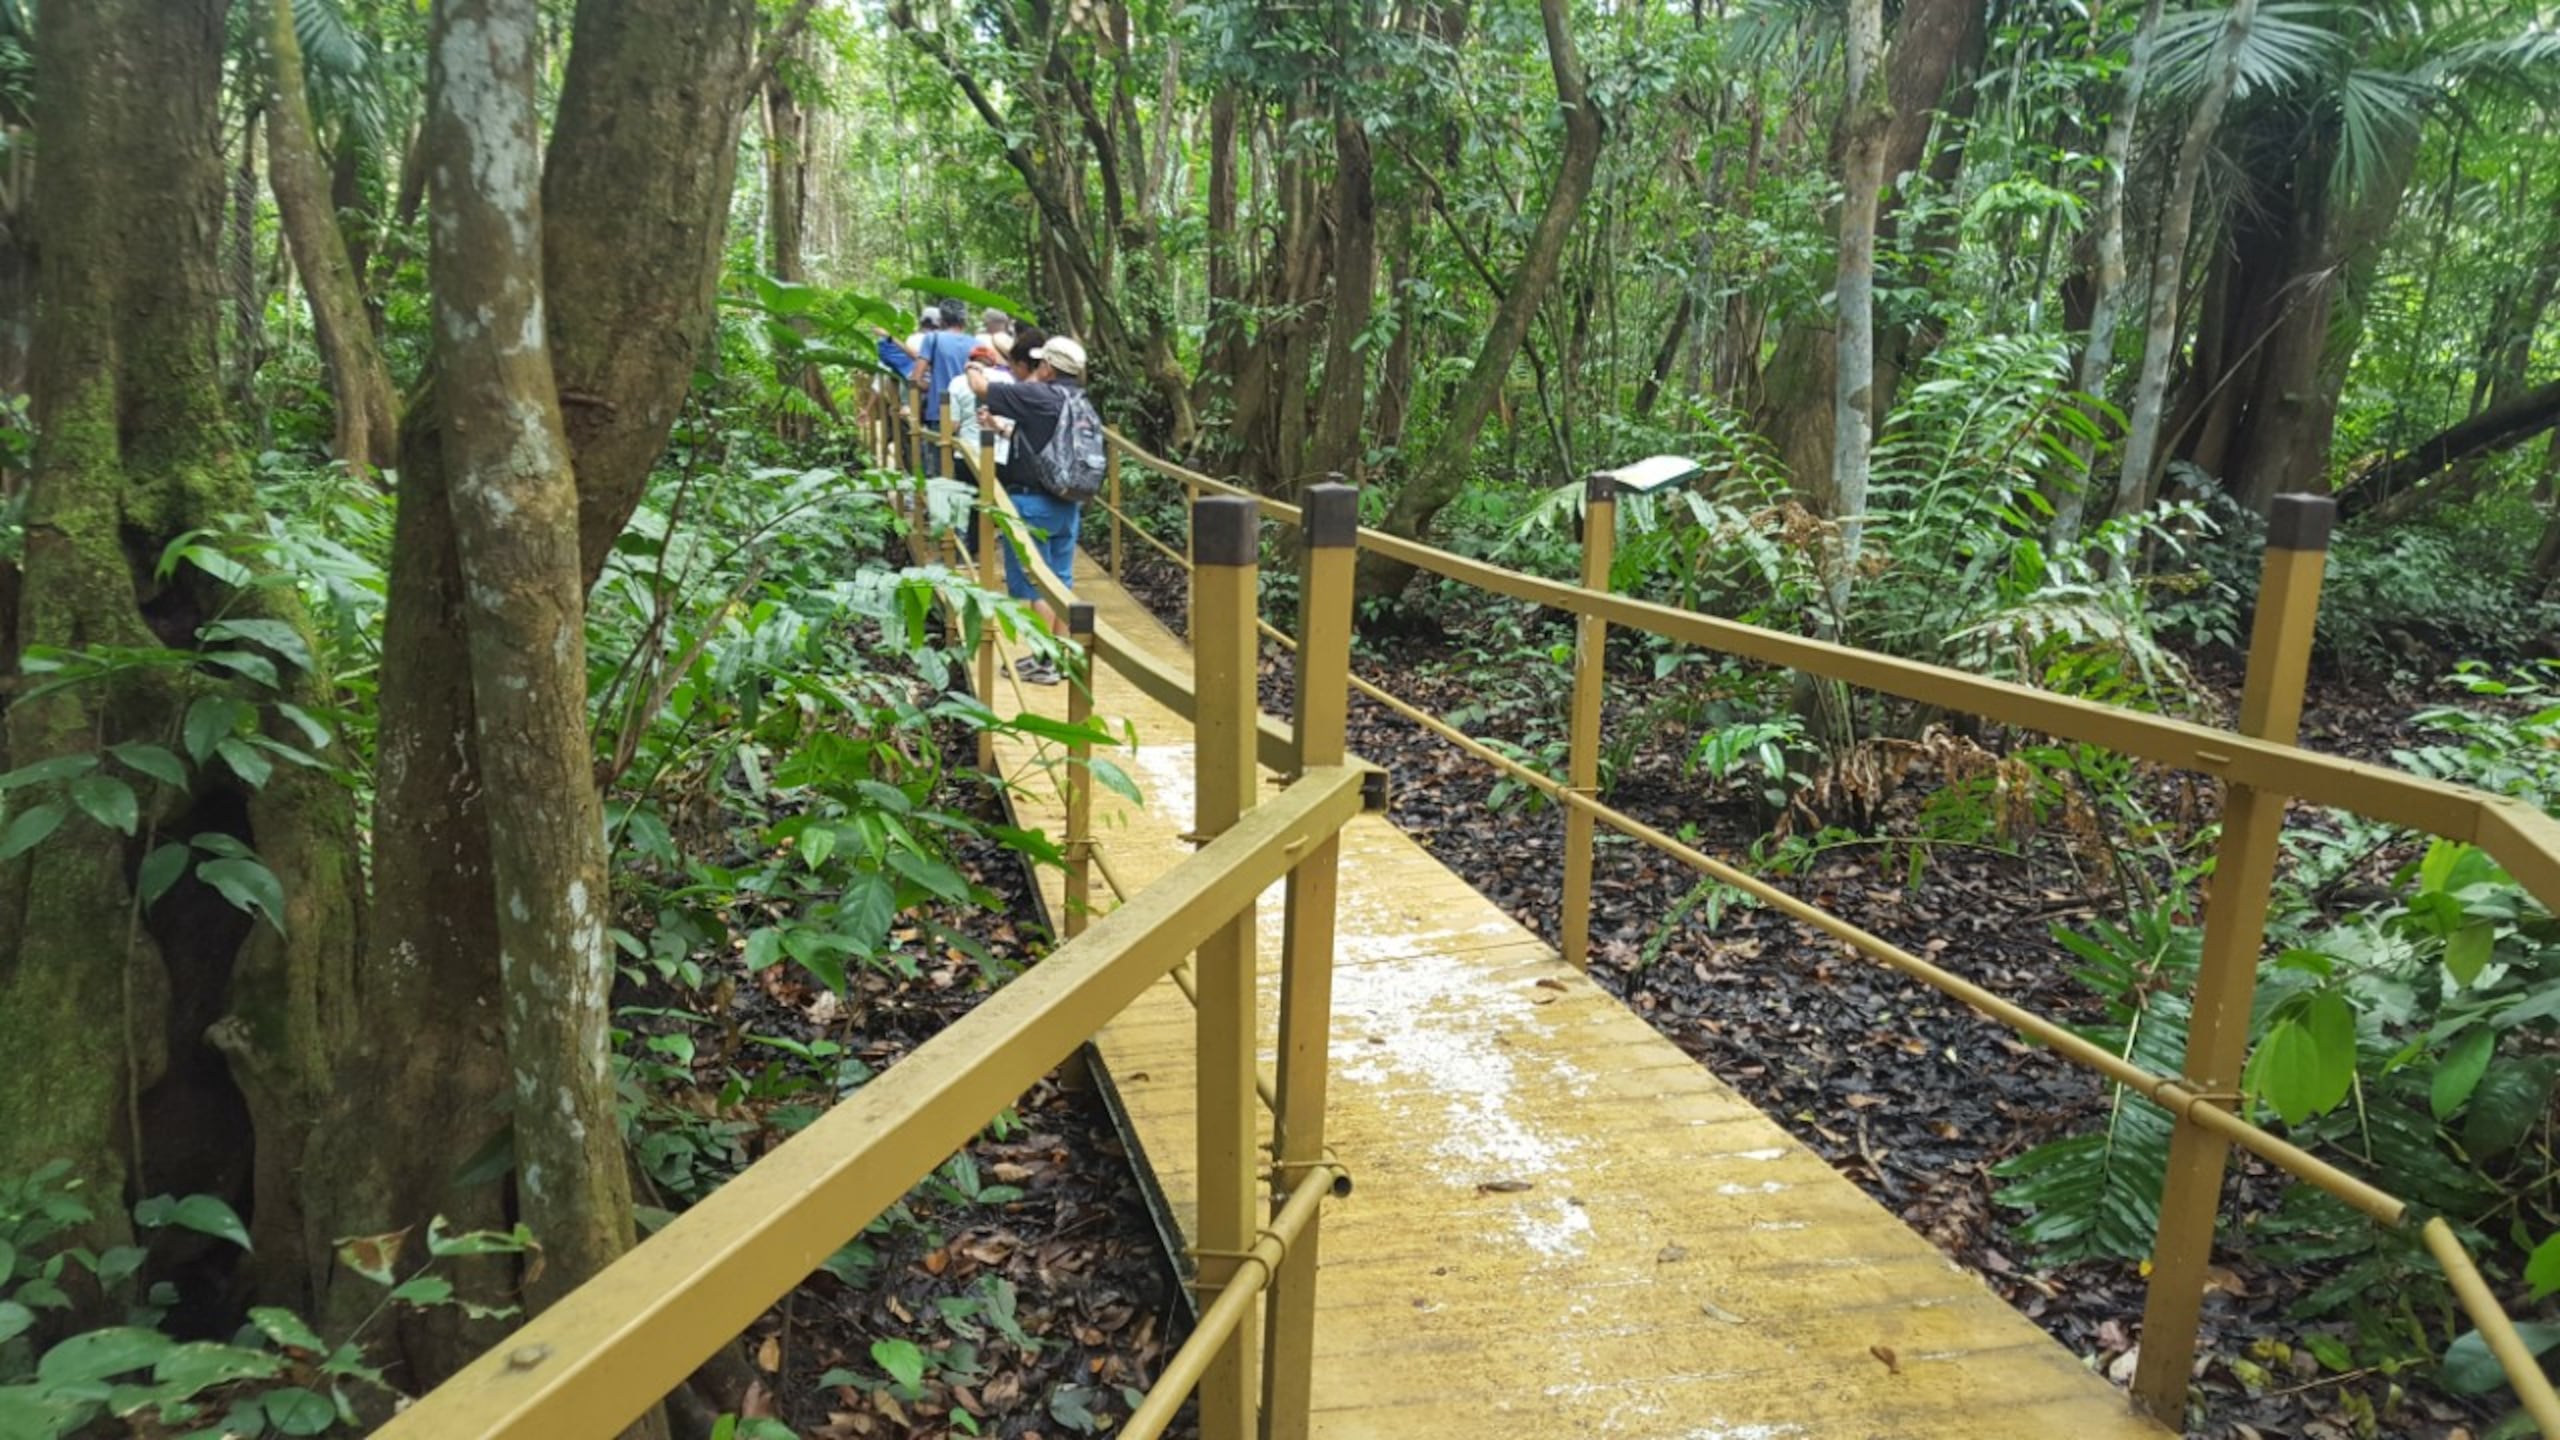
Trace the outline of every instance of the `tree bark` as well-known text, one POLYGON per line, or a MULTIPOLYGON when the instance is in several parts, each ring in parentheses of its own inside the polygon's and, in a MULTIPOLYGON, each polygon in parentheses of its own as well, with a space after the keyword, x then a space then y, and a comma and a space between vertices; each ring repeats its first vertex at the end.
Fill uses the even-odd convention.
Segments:
POLYGON ((1366 357, 1359 345, 1372 320, 1376 277, 1376 226, 1371 147, 1360 120, 1347 112, 1336 117, 1336 170, 1333 189, 1334 221, 1328 342, 1318 406, 1319 421, 1312 453, 1304 471, 1310 478, 1338 472, 1359 483, 1365 448, 1361 427, 1367 410, 1366 357))
POLYGON ((1834 616, 1845 613, 1848 589, 1860 550, 1869 473, 1875 361, 1873 302, 1876 228, 1884 173, 1884 142, 1894 114, 1882 86, 1882 0, 1851 0, 1848 17, 1842 206, 1837 281, 1838 338, 1835 365, 1832 496, 1840 537, 1839 567, 1829 581, 1834 616))
POLYGON ((2411 488, 2449 468, 2529 441, 2560 426, 2560 379, 2555 379, 2444 429, 2400 453, 2361 472, 2336 493, 2342 518, 2370 512, 2378 520, 2404 518, 2421 506, 2412 499, 2424 493, 2411 488))
POLYGON ((430 78, 430 155, 441 180, 430 199, 430 260, 448 497, 461 564, 477 743, 484 775, 505 1041, 512 1075, 516 1197, 547 1258, 527 1293, 537 1308, 593 1276, 630 1246, 635 1227, 608 1048, 607 862, 587 724, 583 568, 579 551, 578 499, 545 336, 535 77, 538 49, 534 0, 442 0, 437 9, 430 78))
MULTIPOLYGON (((1826 515, 1836 508, 1830 492, 1834 468, 1837 335, 1832 328, 1807 315, 1786 326, 1764 372, 1759 423, 1800 488, 1826 515)), ((1881 174, 1889 180, 1917 169, 1924 154, 1936 111, 1963 57, 1978 48, 1985 8, 1975 0, 1911 0, 1896 22, 1885 73, 1891 116, 1883 142, 1881 174)), ((1879 202, 1876 225, 1887 227, 1900 206, 1889 196, 1879 202)), ((1878 421, 1891 395, 1874 393, 1870 425, 1878 421)), ((1835 149, 1845 157, 1846 134, 1834 134, 1835 149)))
POLYGON ((281 227, 311 305, 317 345, 329 376, 334 414, 334 454, 339 461, 362 473, 380 469, 394 457, 398 427, 397 404, 387 362, 374 334, 359 274, 348 252, 331 197, 332 189, 313 125, 294 20, 294 0, 268 0, 264 40, 267 60, 269 181, 277 201, 281 227))
POLYGON ((2237 59, 2255 13, 2256 0, 2235 0, 2213 53, 2204 89, 2184 129, 2174 165, 2172 187, 2160 211, 2149 278, 2147 323, 2143 358, 2112 514, 2119 517, 2137 513, 2149 505, 2157 473, 2170 370, 2178 343, 2180 299, 2202 170, 2237 76, 2237 59))
MULTIPOLYGON (((2099 201, 2099 225, 2090 291, 2088 333, 2076 368, 2075 387, 2083 395, 2103 398, 2112 365, 2127 276, 2125 249, 2125 194, 2132 164, 2133 141, 2148 80, 2164 5, 2162 0, 2146 0, 2134 33, 2117 109, 2104 142, 2104 174, 2099 201)), ((2049 548, 2058 552, 2077 540, 2094 478, 2095 443, 2084 438, 2072 442, 2081 473, 2065 476, 2048 487, 2046 497, 2053 508, 2047 532, 2049 548)))
MULTIPOLYGON (((102 762, 140 797, 140 829, 131 837, 76 813, 36 849, 0 867, 0 1095, 0 1175, 67 1158, 99 1204, 98 1236, 120 1233, 128 1197, 204 1191, 228 1200, 250 1222, 255 1251, 205 1246, 190 1300, 220 1315, 245 1298, 305 1306, 328 1250, 307 1222, 335 1178, 305 1165, 304 1140, 356 1027, 346 1001, 359 906, 351 814, 342 791, 312 771, 281 765, 260 785, 206 762, 175 787, 102 762), (282 887, 281 927, 242 915, 193 873, 145 909, 131 877, 150 847, 211 832, 248 844, 282 887)), ((232 589, 192 566, 160 578, 153 564, 175 537, 256 508, 224 406, 219 352, 226 297, 220 253, 224 175, 216 140, 223 49, 222 0, 53 0, 43 8, 37 107, 46 148, 35 206, 43 244, 32 403, 39 436, 13 653, 34 645, 199 647, 198 627, 217 615, 303 624, 285 589, 232 589)), ((72 687, 6 706, 7 753, 19 765, 134 742, 175 747, 181 718, 195 699, 220 693, 255 707, 258 728, 283 730, 274 702, 322 705, 320 680, 276 655, 282 685, 208 680, 193 666, 144 668, 104 687, 72 687)), ((10 797, 13 812, 60 797, 23 790, 10 797)), ((140 1281, 164 1279, 165 1250, 140 1281)))
MULTIPOLYGON (((1603 139, 1600 117, 1588 94, 1585 73, 1573 43, 1565 0, 1541 0, 1540 13, 1564 128, 1564 142, 1545 206, 1466 376, 1449 404, 1449 419, 1431 450, 1404 482, 1383 524, 1392 533, 1417 539, 1425 535, 1436 514, 1458 495, 1471 469, 1477 440, 1495 407, 1538 304, 1554 281, 1562 251, 1590 191, 1603 139)), ((1414 568, 1364 552, 1357 574, 1361 595, 1398 595, 1411 580, 1414 568)))
MULTIPOLYGON (((768 76, 762 85, 768 270, 775 280, 797 284, 806 281, 805 244, 808 162, 808 114, 799 104, 789 79, 778 71, 768 76)), ((784 364, 780 381, 804 394, 819 412, 833 409, 823 377, 816 366, 784 364)), ((813 414, 787 411, 781 418, 781 433, 788 439, 804 441, 815 432, 813 414)), ((813 329, 808 317, 793 317, 792 326, 806 336, 813 329)))
MULTIPOLYGON (((498 1184, 458 1185, 475 1161, 504 1148, 514 1066, 501 1041, 498 902, 454 512, 447 495, 444 433, 430 381, 413 400, 404 430, 385 648, 405 661, 384 673, 378 755, 374 940, 362 968, 359 1004, 366 1014, 397 1015, 431 1044, 380 1047, 322 1128, 332 1161, 351 1171, 336 1234, 414 1226, 441 1212, 458 1224, 502 1221, 510 1196, 498 1184)), ((708 340, 741 126, 755 77, 754 0, 590 0, 579 7, 542 180, 543 296, 553 380, 578 489, 581 588, 591 585, 638 502, 708 340)), ((398 1321, 403 1381, 421 1387, 444 1377, 488 1343, 487 1331, 434 1311, 398 1321)), ((360 1284, 335 1286, 326 1314, 360 1319, 371 1298, 360 1284)), ((510 1281, 494 1264, 474 1281, 502 1298, 510 1281)))

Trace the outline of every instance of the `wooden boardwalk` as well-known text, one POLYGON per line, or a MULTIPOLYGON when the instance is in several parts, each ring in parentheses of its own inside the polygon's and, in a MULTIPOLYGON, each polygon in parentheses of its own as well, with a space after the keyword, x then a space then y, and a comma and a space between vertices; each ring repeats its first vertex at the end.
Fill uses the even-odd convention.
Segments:
MULTIPOLYGON (((1701 1440, 1780 1440, 1784 1437, 2159 1437, 2167 1432, 2132 1414, 2123 1395, 1378 815, 1344 832, 1328 1138, 1357 1186, 1324 1212, 1315 1392, 1316 1434, 1335 1440, 1590 1436, 1701 1440)), ((1102 1070, 1176 1236, 1190 1234, 1193 1190, 1193 1014, 1183 992, 1166 980, 1133 1005, 1096 1040, 1102 1070)), ((1189 726, 1103 670, 1096 714, 1134 729, 1138 748, 1114 756, 1147 794, 1143 807, 1098 792, 1094 830, 1112 875, 1134 890, 1182 860, 1193 811, 1189 726)), ((1107 625, 1187 671, 1185 647, 1086 558, 1078 591, 1107 625)), ((1000 746, 1022 823, 1063 834, 1054 747, 1000 746)), ((1281 903, 1277 889, 1262 900, 1264 1066, 1270 1064, 1281 903)), ((1064 715, 1064 687, 1018 694, 1049 715, 1064 715)), ((1061 912, 1060 876, 1042 880, 1052 915, 1061 912)), ((1016 686, 998 681, 998 708, 1017 703, 1016 686)))

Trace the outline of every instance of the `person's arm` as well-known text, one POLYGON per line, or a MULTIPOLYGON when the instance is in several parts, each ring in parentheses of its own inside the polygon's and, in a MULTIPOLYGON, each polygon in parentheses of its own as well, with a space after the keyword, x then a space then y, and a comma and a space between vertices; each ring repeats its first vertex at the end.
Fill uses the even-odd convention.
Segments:
POLYGON ((983 363, 971 363, 966 372, 968 387, 973 395, 982 399, 989 393, 990 385, 987 369, 983 363))
POLYGON ((878 342, 878 352, 883 364, 903 382, 911 379, 916 359, 902 343, 883 331, 878 342))

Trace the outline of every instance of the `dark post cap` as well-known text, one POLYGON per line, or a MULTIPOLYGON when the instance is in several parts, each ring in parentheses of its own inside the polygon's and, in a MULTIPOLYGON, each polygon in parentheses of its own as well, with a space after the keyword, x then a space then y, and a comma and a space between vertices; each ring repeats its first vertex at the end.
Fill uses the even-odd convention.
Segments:
POLYGON ((1587 501, 1614 500, 1619 494, 1618 483, 1614 475, 1607 472, 1593 472, 1585 478, 1585 492, 1587 501))
POLYGON ((2303 493, 2277 495, 2274 499, 2269 516, 2268 545, 2274 549, 2301 551, 2324 551, 2328 549, 2337 514, 2337 504, 2332 497, 2303 493))
POLYGON ((1337 480, 1309 487, 1304 495, 1303 530, 1307 545, 1317 548, 1345 548, 1357 544, 1359 490, 1337 480))
POLYGON ((1362 778, 1362 793, 1365 810, 1372 813, 1385 813, 1389 810, 1391 795, 1391 774, 1383 768, 1366 772, 1362 778))
POLYGON ((1069 633, 1076 636, 1088 636, 1094 633, 1096 622, 1095 606, 1089 602, 1074 602, 1068 608, 1067 620, 1069 633))
POLYGON ((1192 518, 1194 563, 1211 566, 1253 566, 1259 561, 1258 505, 1246 496, 1207 496, 1194 503, 1192 518))

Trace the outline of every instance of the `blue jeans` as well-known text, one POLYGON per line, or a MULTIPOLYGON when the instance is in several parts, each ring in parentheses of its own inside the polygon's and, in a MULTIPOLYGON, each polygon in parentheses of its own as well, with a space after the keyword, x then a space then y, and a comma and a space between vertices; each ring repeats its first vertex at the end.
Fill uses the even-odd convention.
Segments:
MULTIPOLYGON (((1072 588, 1074 558, 1080 532, 1080 505, 1037 490, 1011 490, 1010 498, 1021 513, 1035 551, 1060 580, 1072 588)), ((1026 601, 1041 598, 1021 563, 1013 536, 1006 534, 1004 548, 1007 593, 1013 598, 1026 601)))

